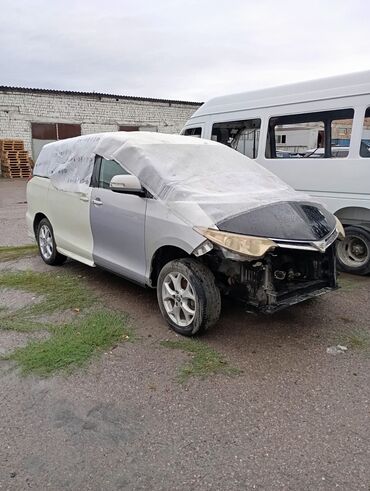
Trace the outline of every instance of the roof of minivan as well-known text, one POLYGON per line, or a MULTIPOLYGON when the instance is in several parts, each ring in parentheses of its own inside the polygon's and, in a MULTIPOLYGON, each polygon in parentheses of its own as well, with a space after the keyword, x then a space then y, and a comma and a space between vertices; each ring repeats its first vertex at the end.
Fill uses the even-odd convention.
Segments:
POLYGON ((365 94, 370 94, 370 71, 365 71, 349 74, 279 86, 253 91, 238 93, 212 98, 201 106, 192 116, 193 118, 205 115, 234 111, 275 106, 335 98, 365 94))
POLYGON ((90 184, 96 155, 122 164, 126 170, 139 178, 143 186, 156 198, 160 199, 186 223, 199 226, 214 226, 219 221, 252 209, 273 203, 291 201, 297 202, 308 201, 308 197, 296 191, 253 160, 226 146, 211 140, 201 139, 178 135, 171 135, 147 132, 117 132, 87 135, 44 145, 36 162, 34 176, 50 178, 51 183, 56 189, 69 192, 86 193, 90 184))

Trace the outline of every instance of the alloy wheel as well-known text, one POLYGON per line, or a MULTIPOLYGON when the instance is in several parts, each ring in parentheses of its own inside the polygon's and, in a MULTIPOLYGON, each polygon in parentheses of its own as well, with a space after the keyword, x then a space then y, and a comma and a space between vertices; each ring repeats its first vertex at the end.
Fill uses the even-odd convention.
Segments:
POLYGON ((185 327, 191 324, 195 318, 197 306, 197 302, 194 290, 188 278, 185 277, 182 273, 176 272, 167 273, 162 285, 162 299, 165 310, 172 321, 181 327, 185 327))
POLYGON ((51 231, 48 226, 44 224, 40 229, 39 234, 39 240, 40 250, 43 257, 48 260, 50 259, 53 253, 53 240, 51 231))

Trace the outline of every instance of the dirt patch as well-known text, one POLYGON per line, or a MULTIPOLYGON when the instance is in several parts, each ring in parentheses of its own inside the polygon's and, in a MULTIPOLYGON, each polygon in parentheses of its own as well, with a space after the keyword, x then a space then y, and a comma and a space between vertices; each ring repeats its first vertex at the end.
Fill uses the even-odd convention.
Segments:
POLYGON ((24 292, 19 290, 11 289, 0 290, 0 310, 4 309, 14 311, 36 303, 40 303, 42 301, 42 297, 29 292, 24 292))
POLYGON ((21 271, 34 270, 34 266, 36 263, 36 270, 40 272, 45 272, 53 270, 53 268, 49 266, 45 263, 42 260, 39 256, 26 257, 19 259, 12 260, 4 262, 0 262, 0 271, 21 271))
POLYGON ((0 356, 7 355, 17 348, 25 346, 31 341, 35 341, 47 339, 51 335, 46 331, 35 332, 29 333, 24 333, 12 331, 0 331, 0 356))

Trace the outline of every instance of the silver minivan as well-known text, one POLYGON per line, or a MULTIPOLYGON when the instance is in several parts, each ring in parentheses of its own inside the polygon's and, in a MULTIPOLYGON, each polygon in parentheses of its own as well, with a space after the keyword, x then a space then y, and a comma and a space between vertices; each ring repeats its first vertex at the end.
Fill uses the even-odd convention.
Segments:
POLYGON ((190 336, 205 330, 219 319, 221 305, 221 294, 235 297, 245 302, 247 310, 269 313, 337 288, 333 243, 344 235, 340 222, 319 203, 293 189, 254 161, 219 143, 190 137, 140 132, 117 132, 83 136, 48 144, 42 149, 27 187, 27 221, 30 234, 36 237, 42 259, 49 265, 60 265, 69 257, 91 266, 99 266, 140 284, 157 289, 158 303, 164 319, 178 333, 190 336))

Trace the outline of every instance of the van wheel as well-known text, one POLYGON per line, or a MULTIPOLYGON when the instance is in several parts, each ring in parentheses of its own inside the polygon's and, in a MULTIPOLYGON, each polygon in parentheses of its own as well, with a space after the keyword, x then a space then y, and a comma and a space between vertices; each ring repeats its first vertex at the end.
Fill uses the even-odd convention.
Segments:
POLYGON ((44 262, 49 265, 60 265, 64 263, 67 258, 63 255, 58 252, 56 246, 55 240, 52 227, 48 219, 45 218, 40 221, 37 228, 37 232, 36 236, 40 254, 44 262))
POLYGON ((365 275, 370 273, 370 233, 363 229, 350 226, 345 228, 345 238, 341 241, 337 241, 336 252, 339 269, 345 272, 354 274, 365 275))
POLYGON ((174 331, 185 336, 191 336, 204 331, 217 322, 219 318, 221 309, 221 301, 220 292, 215 283, 215 279, 212 273, 207 267, 193 259, 188 258, 170 261, 162 269, 158 277, 157 292, 158 301, 161 312, 165 320, 174 331))

